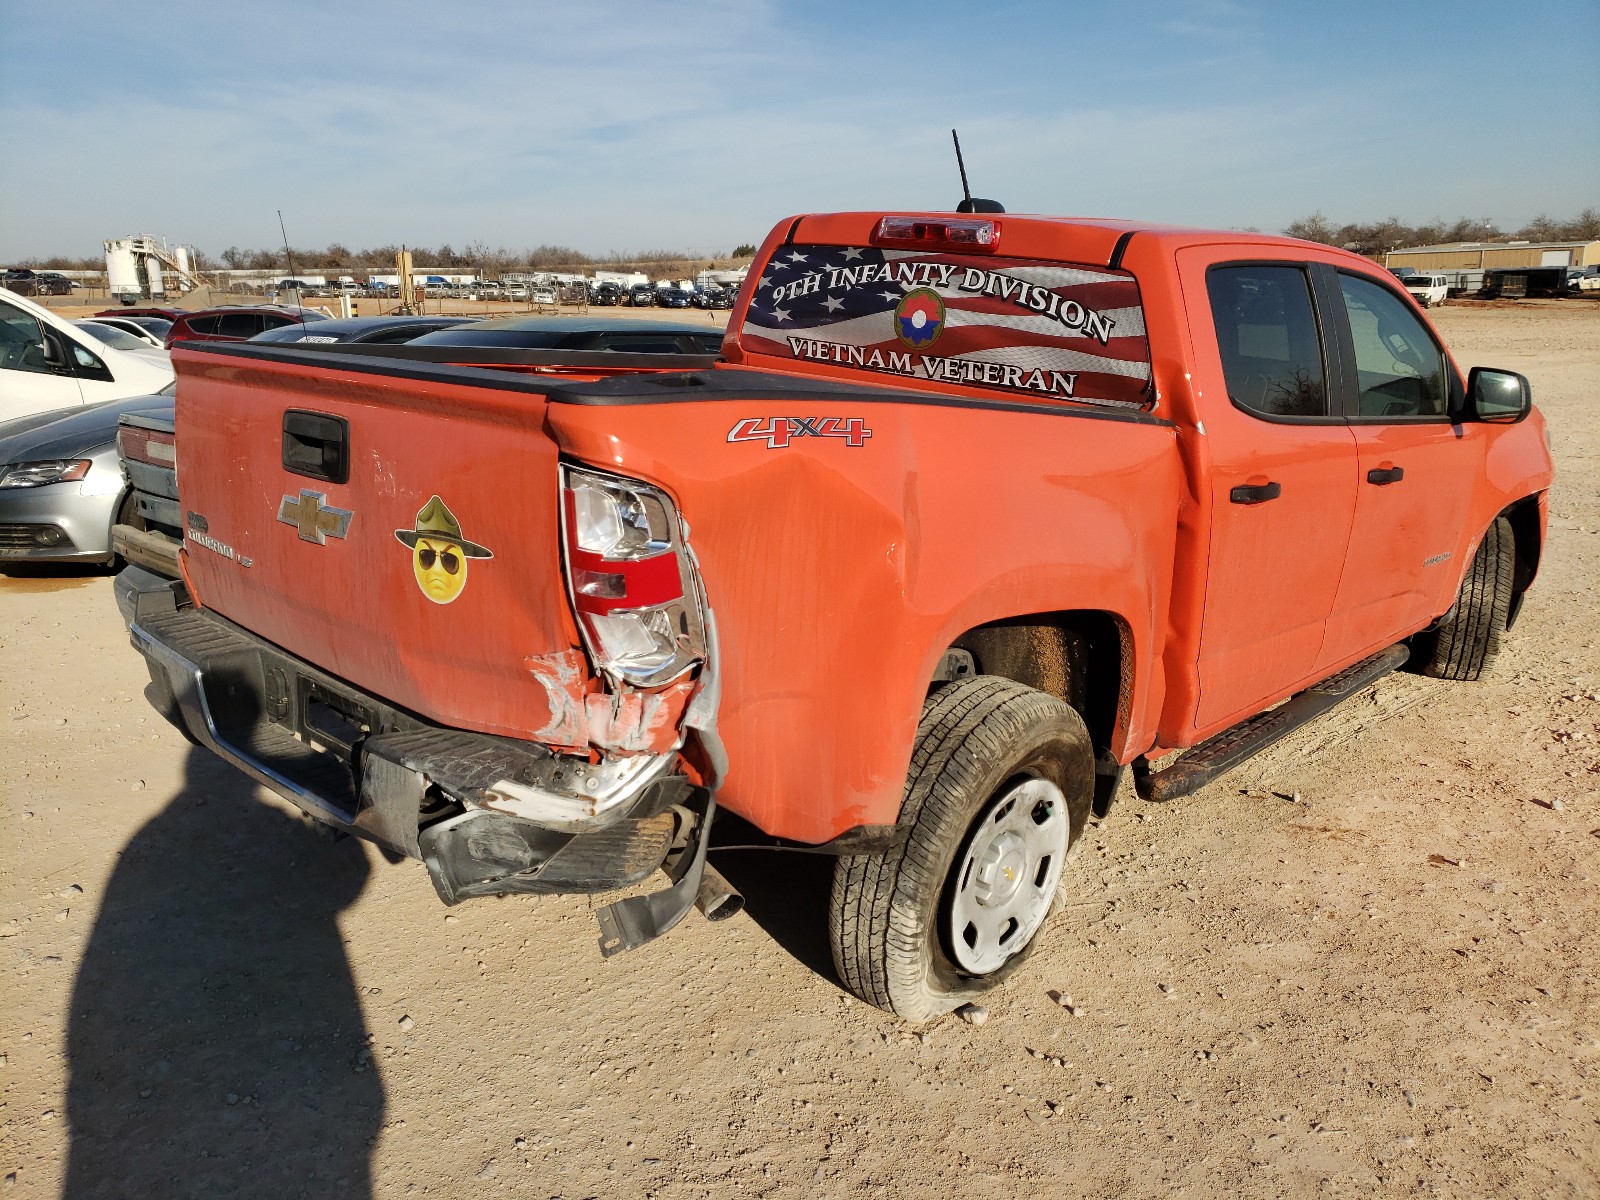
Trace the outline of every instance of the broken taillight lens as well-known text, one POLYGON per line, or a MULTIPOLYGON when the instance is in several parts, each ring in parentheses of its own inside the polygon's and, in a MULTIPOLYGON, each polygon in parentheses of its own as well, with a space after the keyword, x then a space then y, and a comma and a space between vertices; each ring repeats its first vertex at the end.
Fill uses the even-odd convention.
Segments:
POLYGON ((970 252, 994 252, 998 247, 1000 236, 1000 223, 989 219, 893 216, 884 216, 880 220, 871 240, 874 245, 904 246, 932 250, 954 250, 970 252))
POLYGON ((590 657, 600 673, 635 686, 653 687, 672 681, 705 659, 705 635, 699 585, 684 542, 682 522, 672 501, 664 492, 638 481, 575 467, 563 467, 563 537, 569 592, 590 657))

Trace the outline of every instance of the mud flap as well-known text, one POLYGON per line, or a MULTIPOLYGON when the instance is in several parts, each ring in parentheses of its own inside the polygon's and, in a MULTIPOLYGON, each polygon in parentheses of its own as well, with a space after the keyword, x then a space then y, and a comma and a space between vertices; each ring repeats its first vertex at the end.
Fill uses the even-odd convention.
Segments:
POLYGON ((672 884, 665 889, 648 895, 623 899, 596 912, 601 934, 599 944, 602 955, 607 958, 643 945, 673 929, 695 905, 704 873, 710 830, 716 807, 714 796, 708 795, 704 812, 693 836, 693 845, 680 855, 671 872, 672 884))

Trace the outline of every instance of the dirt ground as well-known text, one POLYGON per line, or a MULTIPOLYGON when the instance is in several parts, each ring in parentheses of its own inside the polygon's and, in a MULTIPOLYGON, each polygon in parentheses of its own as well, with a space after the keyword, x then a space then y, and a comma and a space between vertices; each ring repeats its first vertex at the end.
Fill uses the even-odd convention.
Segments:
POLYGON ((331 842, 163 723, 143 700, 144 668, 125 637, 103 574, 0 580, 0 812, 5 868, 1 889, 0 1174, 16 1197, 440 1197, 1249 1196, 1593 1197, 1600 1193, 1600 750, 1600 418, 1600 305, 1446 306, 1435 318, 1463 362, 1523 370, 1549 419, 1558 471, 1543 571, 1491 681, 1469 686, 1396 675, 1196 797, 1159 807, 1125 797, 1082 841, 1047 945, 974 1027, 953 1018, 917 1031, 846 997, 833 980, 824 933, 827 860, 726 853, 719 864, 748 897, 747 914, 712 927, 698 916, 644 950, 603 962, 587 899, 522 897, 442 908, 418 863, 392 865, 358 841, 331 842))

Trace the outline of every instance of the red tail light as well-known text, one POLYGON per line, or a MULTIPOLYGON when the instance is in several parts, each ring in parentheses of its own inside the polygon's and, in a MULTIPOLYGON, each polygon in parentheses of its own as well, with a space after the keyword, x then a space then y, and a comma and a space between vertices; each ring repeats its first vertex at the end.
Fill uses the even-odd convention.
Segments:
POLYGON ((123 458, 162 467, 176 467, 175 435, 171 433, 149 430, 131 426, 123 426, 118 429, 117 439, 118 453, 123 458))
POLYGON ((681 519, 671 499, 662 491, 634 480, 578 468, 563 469, 563 535, 569 590, 589 654, 598 672, 635 686, 654 687, 675 680, 705 659, 705 635, 699 583, 685 545, 681 519))

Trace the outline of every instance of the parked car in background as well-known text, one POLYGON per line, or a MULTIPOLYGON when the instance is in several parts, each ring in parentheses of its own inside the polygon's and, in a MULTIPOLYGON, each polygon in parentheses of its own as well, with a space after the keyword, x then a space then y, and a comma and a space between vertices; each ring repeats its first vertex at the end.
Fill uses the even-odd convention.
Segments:
POLYGON ((1443 275, 1423 274, 1412 274, 1402 278, 1402 284, 1406 290, 1424 309, 1444 303, 1448 295, 1448 280, 1443 275))
POLYGON ((617 306, 622 303, 623 295, 622 288, 614 282, 606 281, 594 285, 591 290, 590 303, 599 306, 617 306))
POLYGON ((148 356, 159 362, 170 363, 170 356, 162 344, 145 330, 131 331, 102 321, 88 320, 73 321, 74 326, 85 331, 106 345, 121 350, 148 356))
POLYGON ((65 276, 58 273, 45 271, 36 273, 39 295, 70 295, 74 286, 73 282, 65 276))
POLYGON ((138 517, 128 502, 128 490, 118 458, 116 441, 119 417, 130 412, 171 410, 173 387, 170 383, 160 395, 127 398, 28 416, 0 424, 0 573, 23 563, 56 562, 114 563, 110 531, 114 523, 134 523, 138 517))
POLYGON ((0 279, 0 286, 19 295, 31 296, 39 293, 39 283, 36 273, 27 268, 11 268, 5 270, 0 279))
POLYGON ((125 305, 121 308, 102 310, 92 315, 99 317, 117 316, 132 318, 155 318, 171 322, 186 314, 188 310, 174 307, 125 305))
MULTIPOLYGON (((151 321, 156 319, 147 318, 137 321, 120 317, 98 317, 91 320, 82 320, 73 322, 81 327, 98 326, 117 330, 132 336, 148 347, 159 350, 164 348, 164 334, 172 322, 159 322, 162 328, 158 331, 145 325, 142 321, 151 321)), ((91 334, 95 330, 90 328, 91 334)))
POLYGON ((159 317, 112 315, 101 314, 94 317, 94 320, 133 332, 140 329, 150 336, 157 347, 164 346, 165 336, 173 324, 171 320, 159 317))
POLYGON ((354 318, 336 318, 305 324, 297 322, 278 326, 253 336, 249 340, 254 342, 395 344, 408 342, 424 334, 460 325, 478 323, 475 317, 423 316, 375 316, 354 318))
POLYGON ((1600 291, 1600 266, 1588 266, 1581 268, 1577 268, 1569 271, 1566 278, 1566 285, 1569 290, 1576 291, 1600 291))
POLYGON ((676 308, 685 308, 690 306, 689 293, 676 287, 659 288, 656 293, 656 303, 659 307, 676 308))
POLYGON ((314 310, 260 306, 235 306, 202 310, 184 314, 175 320, 165 339, 165 345, 169 348, 178 341, 188 340, 207 341, 243 341, 267 330, 287 325, 326 321, 327 316, 314 310))
POLYGON ((627 302, 632 307, 652 307, 655 303, 655 288, 652 283, 634 284, 628 291, 627 302))
POLYGON ((119 350, 23 296, 0 291, 0 421, 90 403, 151 394, 172 381, 172 365, 156 352, 140 353, 119 350))
POLYGON ((542 306, 553 307, 558 304, 558 294, 555 288, 551 286, 541 286, 532 288, 529 297, 532 303, 542 306))
POLYGON ((572 316, 535 317, 481 321, 425 335, 409 343, 413 346, 439 346, 659 354, 714 355, 721 351, 722 330, 668 321, 572 316))
POLYGON ((502 290, 504 298, 511 301, 521 301, 528 300, 530 296, 529 286, 525 283, 515 282, 504 285, 502 290))

